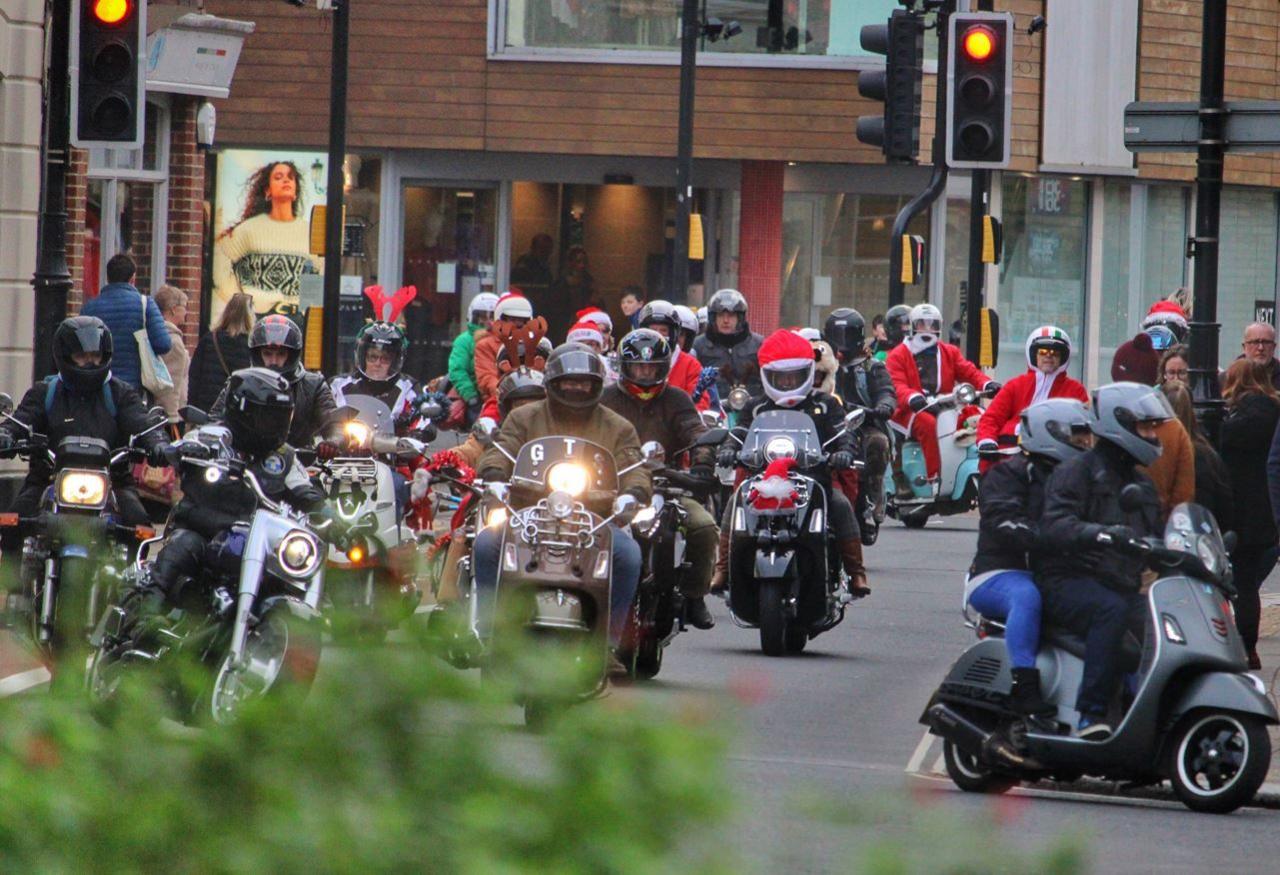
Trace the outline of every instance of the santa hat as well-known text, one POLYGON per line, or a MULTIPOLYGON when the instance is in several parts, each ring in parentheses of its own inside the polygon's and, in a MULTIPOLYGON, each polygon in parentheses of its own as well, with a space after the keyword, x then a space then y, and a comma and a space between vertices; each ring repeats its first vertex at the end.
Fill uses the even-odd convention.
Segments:
POLYGON ((1134 382, 1149 386, 1155 385, 1158 379, 1160 355, 1154 348, 1151 338, 1144 332, 1140 332, 1132 339, 1124 343, 1116 350, 1111 369, 1111 376, 1114 381, 1123 381, 1134 382))
POLYGON ((791 330, 779 329, 762 342, 758 355, 758 361, 762 368, 769 366, 779 369, 787 369, 814 362, 814 352, 810 342, 791 330))
POLYGON ((603 347, 604 341, 604 334, 596 323, 589 321, 580 321, 571 327, 567 334, 566 342, 592 342, 603 347))
POLYGON ((1184 329, 1188 328, 1188 321, 1186 313, 1179 304, 1171 300, 1162 300, 1154 303, 1140 324, 1144 328, 1159 324, 1175 324, 1184 329))
POLYGON ((602 327, 606 333, 612 333, 613 324, 610 316, 603 310, 597 307, 592 306, 580 310, 575 314, 579 323, 586 322, 594 323, 602 327))
POLYGON ((757 510, 776 509, 794 507, 797 494, 788 477, 789 472, 796 466, 795 458, 785 457, 770 462, 764 470, 761 479, 751 490, 748 496, 749 503, 757 510))

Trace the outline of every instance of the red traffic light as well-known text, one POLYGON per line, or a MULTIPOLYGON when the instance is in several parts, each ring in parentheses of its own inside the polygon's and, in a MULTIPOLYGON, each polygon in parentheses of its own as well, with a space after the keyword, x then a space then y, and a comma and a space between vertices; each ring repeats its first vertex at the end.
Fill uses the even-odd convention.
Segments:
POLYGON ((961 42, 964 53, 969 60, 976 62, 983 62, 989 59, 994 53, 996 49, 996 39, 994 31, 989 27, 982 25, 975 25, 966 30, 962 37, 961 42))
POLYGON ((128 16, 132 9, 132 3, 128 0, 91 0, 91 6, 93 17, 98 21, 104 24, 111 25, 119 24, 128 16))

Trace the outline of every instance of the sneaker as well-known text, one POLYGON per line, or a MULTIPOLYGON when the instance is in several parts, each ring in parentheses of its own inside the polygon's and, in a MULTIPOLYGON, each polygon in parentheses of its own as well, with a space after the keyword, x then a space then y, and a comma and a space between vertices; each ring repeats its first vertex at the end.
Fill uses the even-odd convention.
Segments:
POLYGON ((714 620, 705 603, 704 597, 685 598, 685 612, 686 620, 697 629, 706 630, 713 628, 715 624, 714 620))
POLYGON ((1080 720, 1075 736, 1083 740, 1099 742, 1104 741, 1111 737, 1113 731, 1112 727, 1101 719, 1085 717, 1080 720))

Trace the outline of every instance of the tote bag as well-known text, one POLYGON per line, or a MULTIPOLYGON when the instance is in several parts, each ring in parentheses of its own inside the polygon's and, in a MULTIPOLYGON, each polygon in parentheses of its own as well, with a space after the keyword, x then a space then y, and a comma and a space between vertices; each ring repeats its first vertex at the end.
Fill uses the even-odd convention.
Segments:
POLYGON ((142 309, 142 328, 134 332, 139 354, 141 383, 149 392, 155 393, 172 389, 174 385, 167 367, 163 361, 154 351, 151 345, 146 325, 147 319, 147 297, 140 295, 140 301, 142 309))

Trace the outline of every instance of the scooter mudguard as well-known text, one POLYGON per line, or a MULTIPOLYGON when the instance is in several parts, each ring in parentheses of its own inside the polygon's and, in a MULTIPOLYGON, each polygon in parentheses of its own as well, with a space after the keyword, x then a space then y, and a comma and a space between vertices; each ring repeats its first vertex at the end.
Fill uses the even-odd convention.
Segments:
POLYGON ((976 477, 979 472, 979 460, 975 447, 970 447, 967 452, 965 460, 960 464, 955 473, 951 496, 952 501, 959 501, 964 495, 966 487, 972 477, 976 477))
POLYGON ((321 612, 311 607, 298 599, 285 596, 274 596, 263 601, 258 611, 259 616, 264 617, 273 610, 279 609, 287 612, 298 619, 309 622, 321 622, 322 618, 321 612))
MULTIPOLYGON (((914 441, 907 441, 903 446, 901 453, 902 471, 915 497, 920 498, 933 498, 933 486, 927 482, 927 472, 923 452, 919 443, 914 441)), ((886 489, 891 483, 893 478, 886 478, 886 489)))
POLYGON ((59 554, 59 558, 81 558, 88 559, 90 555, 88 546, 79 544, 66 544, 61 547, 59 554))
POLYGON ((755 571, 754 576, 757 580, 766 579, 780 579, 786 577, 795 560, 795 550, 782 550, 775 553, 761 550, 755 554, 755 571))
POLYGON ((1005 643, 1001 639, 987 638, 972 646, 959 657, 938 689, 934 699, 945 702, 949 701, 992 710, 1002 710, 1007 703, 1011 685, 1011 677, 1005 643))
POLYGON ((1217 711, 1230 711, 1257 716, 1272 725, 1280 724, 1280 716, 1272 702, 1248 675, 1226 672, 1208 672, 1195 677, 1182 692, 1170 713, 1175 719, 1195 709, 1209 709, 1217 711))

